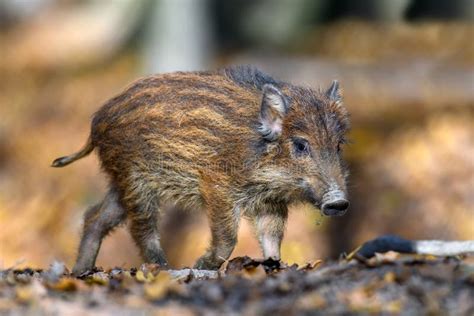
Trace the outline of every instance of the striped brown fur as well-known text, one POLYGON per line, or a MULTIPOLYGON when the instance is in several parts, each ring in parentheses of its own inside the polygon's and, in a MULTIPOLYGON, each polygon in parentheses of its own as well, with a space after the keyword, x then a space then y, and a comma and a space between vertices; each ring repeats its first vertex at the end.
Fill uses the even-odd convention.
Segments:
POLYGON ((158 226, 159 210, 171 206, 187 209, 204 209, 208 215, 212 234, 211 246, 196 264, 197 268, 216 269, 229 257, 236 243, 239 220, 243 215, 253 219, 265 257, 278 257, 289 203, 308 202, 320 207, 330 194, 346 194, 346 172, 342 166, 340 151, 348 125, 348 116, 343 106, 337 82, 327 91, 316 91, 276 80, 250 66, 238 66, 207 72, 181 72, 152 76, 137 80, 121 93, 104 104, 94 115, 89 142, 80 153, 56 159, 52 166, 61 167, 88 154, 93 148, 97 150, 103 169, 110 178, 110 190, 103 201, 89 210, 85 216, 84 231, 74 272, 78 274, 93 267, 103 237, 126 218, 130 219, 130 231, 145 261, 166 265, 166 259, 160 245, 158 226))

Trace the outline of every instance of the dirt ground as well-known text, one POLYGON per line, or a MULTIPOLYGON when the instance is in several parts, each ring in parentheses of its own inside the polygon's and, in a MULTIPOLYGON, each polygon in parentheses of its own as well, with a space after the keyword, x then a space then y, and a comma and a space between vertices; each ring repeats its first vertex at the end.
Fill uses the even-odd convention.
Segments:
POLYGON ((446 315, 472 315, 474 311, 474 257, 439 257, 410 255, 388 252, 363 262, 343 259, 337 262, 318 261, 302 266, 287 266, 283 263, 269 260, 265 261, 254 260, 248 257, 237 257, 231 260, 219 271, 202 271, 189 269, 162 271, 155 265, 143 265, 137 269, 124 270, 118 267, 107 271, 98 269, 74 278, 62 263, 55 262, 47 270, 9 269, 0 271, 0 314, 11 315, 137 315, 298 315, 359 314, 446 315))

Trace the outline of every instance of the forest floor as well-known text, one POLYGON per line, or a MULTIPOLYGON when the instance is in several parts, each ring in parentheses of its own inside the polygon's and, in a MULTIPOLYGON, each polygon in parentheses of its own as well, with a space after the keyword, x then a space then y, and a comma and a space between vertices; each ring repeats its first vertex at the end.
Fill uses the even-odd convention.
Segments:
POLYGON ((228 261, 220 271, 184 270, 160 270, 158 266, 144 264, 138 269, 127 270, 116 268, 106 271, 99 269, 85 273, 77 278, 70 275, 66 267, 60 263, 53 263, 47 270, 15 269, 0 270, 0 315, 85 315, 89 314, 100 315, 154 315, 220 315, 224 314, 265 315, 389 314, 474 315, 474 256, 440 257, 413 255, 403 255, 393 251, 365 260, 345 259, 335 262, 317 261, 302 267, 269 260, 265 261, 254 260, 248 257, 238 257, 228 261))

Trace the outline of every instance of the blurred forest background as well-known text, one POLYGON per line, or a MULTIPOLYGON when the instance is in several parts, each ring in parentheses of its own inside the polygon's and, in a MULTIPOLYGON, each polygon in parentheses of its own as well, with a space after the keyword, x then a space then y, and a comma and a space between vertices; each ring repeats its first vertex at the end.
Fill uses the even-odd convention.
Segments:
MULTIPOLYGON (((291 212, 282 250, 283 261, 301 263, 319 258, 335 257, 376 236, 391 233, 414 239, 474 239, 474 155, 472 107, 474 103, 474 0, 380 0, 353 1, 347 0, 155 0, 0 0, 0 267, 44 267, 56 258, 72 266, 78 244, 83 212, 104 195, 106 183, 94 154, 60 171, 49 167, 54 158, 77 151, 87 139, 91 116, 102 104, 136 78, 147 74, 179 70, 211 69, 230 64, 253 64, 282 79, 315 87, 326 86, 334 79, 340 80, 353 125, 350 137, 353 142, 345 152, 351 171, 350 183, 351 209, 342 218, 323 218, 309 206, 291 212)), ((163 242, 171 263, 177 267, 190 266, 206 247, 209 235, 205 214, 169 213, 163 219, 163 242)), ((106 268, 119 265, 127 267, 140 265, 139 254, 123 226, 104 241, 97 264, 106 268)), ((250 225, 243 220, 237 248, 232 255, 261 256, 250 225)))

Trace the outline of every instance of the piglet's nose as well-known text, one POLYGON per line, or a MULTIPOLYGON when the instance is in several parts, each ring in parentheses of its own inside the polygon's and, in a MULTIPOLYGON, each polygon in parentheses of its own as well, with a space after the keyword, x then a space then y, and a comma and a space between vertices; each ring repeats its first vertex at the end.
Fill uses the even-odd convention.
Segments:
POLYGON ((322 206, 322 211, 324 215, 329 216, 339 216, 344 215, 344 214, 349 206, 349 202, 347 200, 343 199, 338 199, 340 200, 336 200, 325 203, 322 206))
POLYGON ((322 213, 327 216, 340 216, 344 214, 349 206, 349 203, 344 192, 338 189, 334 189, 329 191, 323 195, 322 201, 321 208, 322 213))

